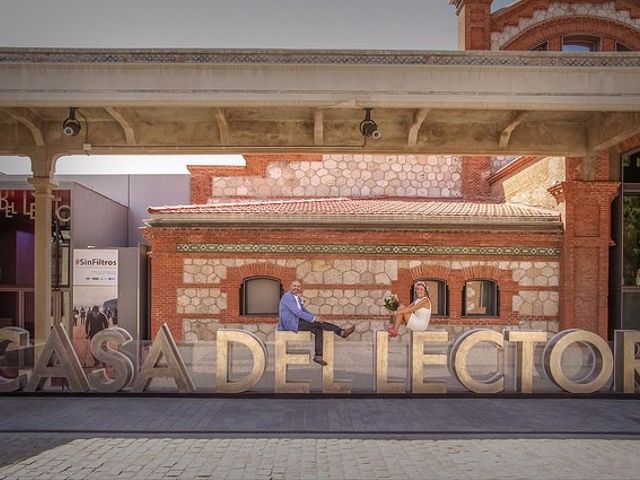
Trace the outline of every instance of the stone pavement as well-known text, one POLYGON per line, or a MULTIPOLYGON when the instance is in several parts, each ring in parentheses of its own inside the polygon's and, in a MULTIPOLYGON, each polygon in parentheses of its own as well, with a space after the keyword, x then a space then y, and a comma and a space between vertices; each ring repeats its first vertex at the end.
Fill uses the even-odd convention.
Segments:
POLYGON ((500 397, 314 398, 270 397, 259 398, 116 396, 0 396, 0 479, 59 479, 262 478, 266 479, 293 478, 427 478, 512 479, 516 478, 567 479, 635 479, 640 477, 640 401, 636 398, 510 398, 500 397))

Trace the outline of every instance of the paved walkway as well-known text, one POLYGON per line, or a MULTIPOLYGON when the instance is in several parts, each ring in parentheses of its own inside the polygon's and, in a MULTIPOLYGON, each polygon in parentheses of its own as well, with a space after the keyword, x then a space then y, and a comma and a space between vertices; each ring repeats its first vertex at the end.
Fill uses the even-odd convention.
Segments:
POLYGON ((444 398, 220 398, 96 397, 0 396, 0 479, 54 479, 267 478, 374 478, 511 479, 515 478, 566 479, 638 479, 640 468, 640 399, 444 398))

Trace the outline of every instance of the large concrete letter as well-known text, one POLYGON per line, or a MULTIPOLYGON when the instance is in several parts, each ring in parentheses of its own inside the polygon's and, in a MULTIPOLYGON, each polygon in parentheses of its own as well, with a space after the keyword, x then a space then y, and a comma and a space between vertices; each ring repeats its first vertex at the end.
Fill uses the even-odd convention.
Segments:
POLYGON ((374 388, 377 393, 405 393, 406 390, 404 382, 400 383, 393 382, 395 383, 388 382, 388 352, 389 348, 388 343, 388 333, 385 331, 376 331, 375 341, 374 370, 374 388))
POLYGON ((275 335, 275 387, 276 393, 309 393, 310 389, 310 382, 287 382, 287 365, 295 364, 298 365, 309 365, 309 352, 287 352, 287 342, 309 342, 311 339, 311 333, 307 331, 301 332, 289 332, 277 331, 275 335))
POLYGON ((101 393, 110 393, 117 392, 129 385, 133 378, 134 374, 133 362, 123 353, 116 349, 121 346, 126 344, 133 340, 132 336, 124 329, 119 327, 115 327, 100 331, 95 335, 91 341, 90 346, 92 354, 99 360, 113 367, 115 378, 112 379, 106 375, 105 369, 98 369, 91 372, 88 376, 92 388, 101 393), (115 349, 110 346, 115 345, 115 349))
POLYGON ((25 390, 31 392, 41 389, 47 379, 51 377, 61 377, 66 378, 72 391, 77 392, 85 392, 90 389, 88 380, 83 371, 80 362, 64 327, 60 324, 55 324, 52 329, 41 353, 38 357, 37 361, 25 390))
POLYGON ((547 332, 526 331, 508 330, 504 332, 505 340, 516 343, 516 368, 515 383, 516 391, 524 393, 533 393, 534 354, 534 344, 547 341, 547 332))
POLYGON ((132 389, 135 393, 145 391, 153 378, 173 378, 180 392, 195 392, 195 386, 188 372, 168 327, 165 322, 161 327, 156 336, 132 389), (159 366, 160 362, 163 358, 166 362, 167 366, 159 366))
POLYGON ((262 378, 266 369, 267 352, 266 347, 257 336, 250 332, 239 330, 218 330, 216 338, 216 391, 219 393, 239 393, 247 391, 258 383, 262 378), (248 348, 251 353, 253 360, 253 367, 251 372, 240 381, 231 381, 232 365, 232 353, 233 343, 238 343, 243 345, 248 348))
MULTIPOLYGON (((499 356, 503 354, 503 337, 501 333, 486 329, 474 329, 466 332, 458 337, 454 344, 450 354, 449 366, 452 370, 452 372, 459 382, 471 391, 477 393, 498 393, 504 391, 504 375, 500 372, 496 372, 485 381, 478 380, 472 376, 468 370, 467 358, 470 350, 477 344, 483 342, 487 342, 492 344, 497 347, 499 356)), ((498 364, 501 363, 499 359, 498 364)))
POLYGON ((335 354, 334 335, 323 335, 323 356, 328 365, 322 368, 323 388, 323 393, 351 393, 351 384, 350 380, 342 381, 334 381, 334 366, 335 354))
MULTIPOLYGON (((27 348, 29 344, 29 333, 28 331, 18 327, 6 327, 0 329, 0 345, 6 342, 7 344, 5 347, 4 352, 0 351, 0 357, 4 355, 8 352, 27 348)), ((12 392, 24 388, 27 382, 27 378, 26 374, 19 374, 16 378, 10 379, 0 376, 0 392, 12 392)))
POLYGON ((621 393, 635 393, 636 380, 640 377, 640 360, 636 356, 636 347, 640 342, 640 331, 616 330, 614 338, 614 357, 615 361, 614 378, 615 391, 621 393))
POLYGON ((447 389, 446 382, 424 382, 424 365, 434 365, 447 366, 447 354, 424 354, 424 342, 431 342, 448 343, 448 331, 426 331, 424 332, 412 332, 411 336, 412 352, 411 359, 412 385, 411 389, 412 393, 446 393, 447 389))
POLYGON ((570 393, 592 393, 598 391, 610 380, 613 369, 613 356, 607 342, 595 333, 577 329, 570 329, 558 333, 549 340, 543 354, 545 370, 548 376, 557 386, 570 393), (579 342, 588 348, 594 360, 592 367, 583 377, 574 381, 564 373, 562 363, 562 356, 569 345, 579 342))

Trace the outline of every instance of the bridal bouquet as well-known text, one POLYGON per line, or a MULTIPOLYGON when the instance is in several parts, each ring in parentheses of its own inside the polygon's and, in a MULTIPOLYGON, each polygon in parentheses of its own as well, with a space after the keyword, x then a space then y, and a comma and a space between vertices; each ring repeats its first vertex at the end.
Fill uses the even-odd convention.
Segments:
POLYGON ((396 294, 392 294, 384 298, 384 308, 390 311, 390 312, 394 312, 398 309, 399 305, 399 300, 397 295, 396 294))

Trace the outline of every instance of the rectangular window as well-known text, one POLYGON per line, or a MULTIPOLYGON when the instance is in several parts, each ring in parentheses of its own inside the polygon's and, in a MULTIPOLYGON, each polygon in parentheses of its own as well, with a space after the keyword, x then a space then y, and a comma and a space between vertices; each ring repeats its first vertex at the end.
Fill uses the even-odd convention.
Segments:
POLYGON ((465 316, 498 316, 498 302, 497 287, 495 282, 487 280, 471 280, 466 282, 464 293, 464 308, 465 316))
POLYGON ((562 51, 567 52, 595 52, 600 51, 600 38, 595 36, 585 35, 571 35, 563 37, 562 42, 562 51))
POLYGON ((281 295, 281 285, 279 281, 271 278, 261 278, 251 278, 244 281, 241 295, 242 301, 242 315, 278 315, 279 303, 281 295))

